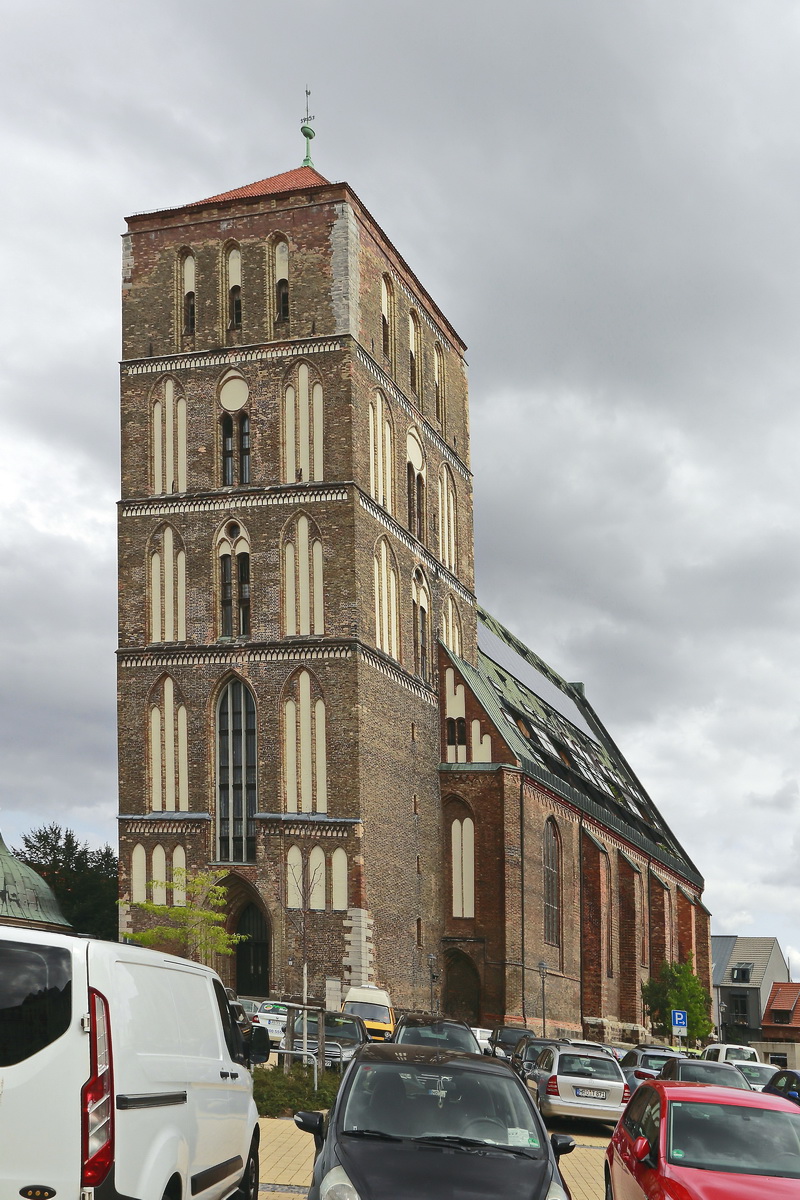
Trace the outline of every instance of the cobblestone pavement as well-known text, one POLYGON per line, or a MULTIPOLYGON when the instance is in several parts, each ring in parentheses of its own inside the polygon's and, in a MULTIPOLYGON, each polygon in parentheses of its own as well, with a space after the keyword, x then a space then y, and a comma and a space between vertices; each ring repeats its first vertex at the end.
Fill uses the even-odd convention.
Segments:
MULTIPOLYGON (((261 1118, 260 1191, 274 1200, 294 1200, 305 1195, 310 1182, 314 1158, 314 1138, 296 1128, 293 1120, 261 1118)), ((568 1133, 576 1140, 576 1149, 561 1160, 564 1176, 572 1193, 573 1200, 603 1200, 603 1153, 611 1135, 611 1127, 598 1126, 590 1122, 551 1122, 550 1132, 568 1133)))

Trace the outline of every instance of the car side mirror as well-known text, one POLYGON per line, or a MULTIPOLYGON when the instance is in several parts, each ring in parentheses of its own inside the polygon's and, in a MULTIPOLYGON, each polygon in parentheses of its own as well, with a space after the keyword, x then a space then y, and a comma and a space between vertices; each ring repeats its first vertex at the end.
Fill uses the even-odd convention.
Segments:
POLYGON ((638 1136, 634 1142, 633 1147, 633 1156, 639 1162, 652 1161, 652 1148, 647 1138, 643 1136, 638 1136))
POLYGON ((324 1114, 320 1112, 310 1112, 300 1111, 294 1114, 294 1120, 297 1127, 301 1130, 321 1139, 323 1130, 324 1120, 324 1114))
POLYGON ((553 1134, 550 1138, 553 1151, 557 1159, 563 1155, 571 1153, 575 1148, 575 1140, 571 1136, 563 1134, 553 1134))
POLYGON ((791 1099, 796 1101, 800 1099, 800 1094, 795 1090, 791 1090, 786 1093, 787 1097, 791 1099))
POLYGON ((492 1056, 492 1051, 489 1047, 485 1047, 483 1050, 483 1054, 487 1056, 492 1056))

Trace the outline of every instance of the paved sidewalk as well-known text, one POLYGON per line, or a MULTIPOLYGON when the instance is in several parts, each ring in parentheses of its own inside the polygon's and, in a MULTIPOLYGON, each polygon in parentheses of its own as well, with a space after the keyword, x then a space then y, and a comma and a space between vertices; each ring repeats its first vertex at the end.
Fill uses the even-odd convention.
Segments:
MULTIPOLYGON (((296 1200, 300 1196, 305 1196, 311 1179, 314 1157, 314 1142, 312 1136, 299 1130, 292 1119, 261 1118, 260 1190, 263 1195, 278 1200, 296 1200)), ((569 1133, 576 1141, 576 1149, 561 1161, 564 1176, 572 1193, 573 1200, 603 1200, 603 1153, 610 1137, 610 1130, 602 1126, 600 1135, 590 1123, 564 1122, 550 1125, 550 1132, 569 1133)))

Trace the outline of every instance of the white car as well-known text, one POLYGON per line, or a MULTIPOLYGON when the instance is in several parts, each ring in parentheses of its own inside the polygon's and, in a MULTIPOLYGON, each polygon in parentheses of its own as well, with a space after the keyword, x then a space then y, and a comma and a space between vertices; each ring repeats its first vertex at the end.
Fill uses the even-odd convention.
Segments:
POLYGON ((488 1054, 492 1053, 489 1040, 491 1035, 492 1029, 476 1027, 470 1027, 478 1042, 483 1053, 488 1054))
POLYGON ((712 1044, 705 1048, 701 1055, 701 1059, 724 1062, 738 1062, 742 1061, 757 1062, 761 1061, 756 1050, 751 1046, 735 1044, 712 1044))
POLYGON ((267 1030, 271 1048, 275 1048, 279 1045, 284 1034, 287 1021, 287 1005, 277 1002, 265 1001, 251 1018, 253 1025, 259 1025, 267 1030))
POLYGON ((748 1061, 737 1061, 733 1064, 744 1076, 753 1090, 762 1091, 764 1087, 781 1069, 772 1064, 748 1061))

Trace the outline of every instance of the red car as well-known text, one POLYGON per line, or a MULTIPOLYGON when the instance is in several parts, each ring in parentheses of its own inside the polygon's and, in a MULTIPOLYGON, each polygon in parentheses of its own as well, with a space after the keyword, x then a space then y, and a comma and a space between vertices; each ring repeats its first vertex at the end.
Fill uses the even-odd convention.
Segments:
POLYGON ((605 1156, 605 1200, 759 1200, 800 1196, 800 1113, 796 1105, 782 1098, 724 1087, 655 1079, 642 1084, 634 1094, 617 1125, 605 1156))

